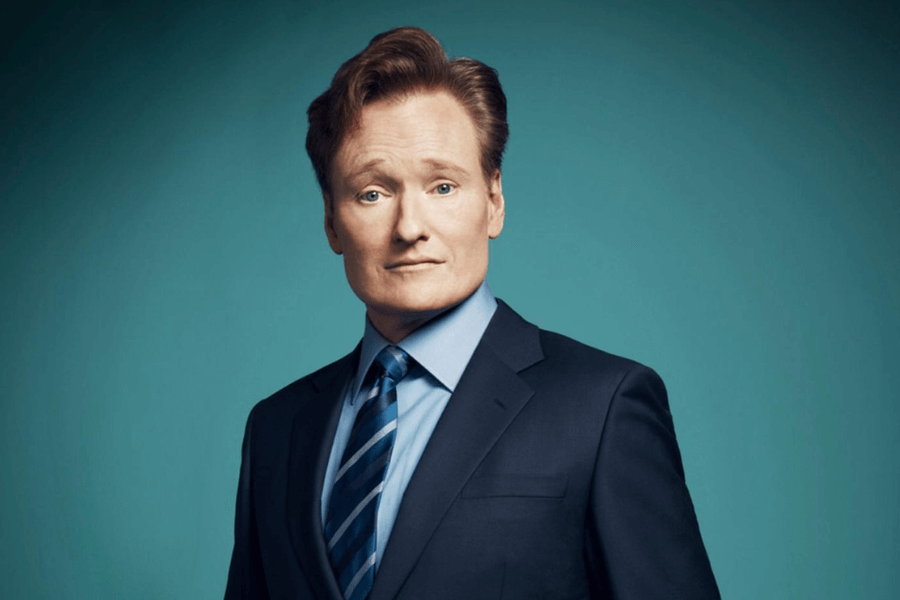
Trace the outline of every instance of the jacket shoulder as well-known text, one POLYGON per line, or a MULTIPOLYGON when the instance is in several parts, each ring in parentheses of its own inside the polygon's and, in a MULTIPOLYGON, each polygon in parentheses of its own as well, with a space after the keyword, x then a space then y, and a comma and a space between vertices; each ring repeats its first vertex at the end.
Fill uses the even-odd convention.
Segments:
POLYGON ((618 393, 626 382, 640 382, 641 387, 647 386, 665 397, 665 384, 655 370, 637 361, 593 347, 561 334, 545 330, 540 330, 540 338, 544 359, 532 368, 534 373, 523 373, 526 379, 536 383, 564 388, 571 391, 611 398, 618 393))
POLYGON ((564 363, 568 365, 567 370, 574 371, 586 370, 595 372, 599 371, 610 374, 618 373, 623 375, 631 371, 656 373, 651 368, 637 361, 599 349, 558 333, 541 329, 539 334, 545 359, 554 363, 564 363))
POLYGON ((561 334, 540 328, 523 318, 504 302, 498 298, 498 310, 485 336, 487 343, 517 372, 530 372, 552 377, 554 373, 565 377, 594 379, 599 375, 607 382, 613 379, 620 379, 630 372, 647 373, 653 378, 659 378, 653 370, 638 362, 588 345, 561 334))
POLYGON ((356 364, 359 348, 357 347, 353 352, 287 385, 256 404, 251 410, 250 414, 251 418, 266 420, 286 418, 302 408, 317 391, 325 390, 332 386, 341 385, 347 380, 347 375, 356 364))

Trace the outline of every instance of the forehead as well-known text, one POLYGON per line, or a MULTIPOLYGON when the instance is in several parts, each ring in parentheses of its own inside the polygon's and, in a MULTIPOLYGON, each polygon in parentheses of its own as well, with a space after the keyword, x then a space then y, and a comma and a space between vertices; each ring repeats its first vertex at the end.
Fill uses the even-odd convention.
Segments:
POLYGON ((473 121, 461 103, 445 91, 432 91, 376 101, 365 106, 360 113, 357 125, 344 139, 335 158, 334 165, 338 175, 348 176, 374 163, 396 163, 407 166, 453 163, 462 168, 480 168, 479 146, 477 132, 473 121))

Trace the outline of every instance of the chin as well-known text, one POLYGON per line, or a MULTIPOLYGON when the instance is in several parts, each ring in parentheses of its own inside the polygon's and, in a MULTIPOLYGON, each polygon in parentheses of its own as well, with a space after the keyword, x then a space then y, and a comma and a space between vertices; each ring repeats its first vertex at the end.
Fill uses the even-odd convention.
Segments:
POLYGON ((399 297, 362 299, 365 304, 384 314, 420 316, 439 313, 460 303, 471 294, 455 294, 437 293, 422 291, 411 291, 399 297))
POLYGON ((439 312, 448 308, 457 303, 451 300, 418 298, 400 302, 394 301, 382 303, 374 303, 368 306, 372 306, 384 314, 407 315, 413 316, 439 312))

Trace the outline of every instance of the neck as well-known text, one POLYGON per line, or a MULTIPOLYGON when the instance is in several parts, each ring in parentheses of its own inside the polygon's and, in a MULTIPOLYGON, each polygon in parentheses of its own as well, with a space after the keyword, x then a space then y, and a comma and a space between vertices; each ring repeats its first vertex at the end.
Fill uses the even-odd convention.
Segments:
POLYGON ((451 307, 432 311, 417 313, 408 313, 396 314, 384 313, 367 306, 367 316, 378 333, 393 344, 397 344, 416 330, 451 307))

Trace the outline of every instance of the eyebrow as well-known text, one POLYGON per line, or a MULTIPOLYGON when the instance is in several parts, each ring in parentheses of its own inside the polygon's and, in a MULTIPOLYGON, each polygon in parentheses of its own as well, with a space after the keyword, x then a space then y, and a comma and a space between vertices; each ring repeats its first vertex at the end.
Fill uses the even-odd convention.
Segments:
POLYGON ((454 164, 441 161, 436 159, 431 159, 427 158, 422 160, 422 162, 428 165, 437 170, 444 170, 462 173, 465 173, 465 169, 454 164))
MULTIPOLYGON (((425 158, 420 161, 435 170, 452 172, 462 175, 466 175, 467 171, 463 168, 455 164, 432 158, 425 158)), ((376 168, 387 161, 383 158, 375 158, 363 164, 358 168, 354 169, 349 175, 350 180, 367 175, 371 173, 380 173, 380 170, 376 168)))
POLYGON ((366 174, 370 172, 375 171, 377 166, 384 163, 386 159, 380 158, 375 158, 365 163, 358 168, 353 169, 351 173, 350 172, 350 177, 357 177, 366 174))
POLYGON ((349 173, 346 174, 345 179, 353 187, 360 185, 360 180, 373 176, 390 178, 378 167, 382 164, 386 162, 384 158, 376 158, 363 163, 360 167, 352 169, 349 173))

